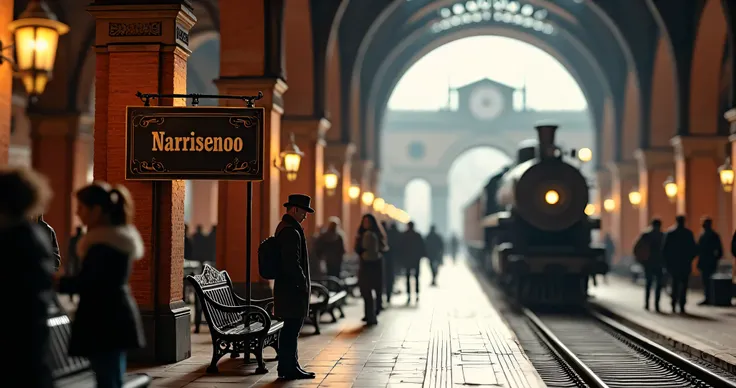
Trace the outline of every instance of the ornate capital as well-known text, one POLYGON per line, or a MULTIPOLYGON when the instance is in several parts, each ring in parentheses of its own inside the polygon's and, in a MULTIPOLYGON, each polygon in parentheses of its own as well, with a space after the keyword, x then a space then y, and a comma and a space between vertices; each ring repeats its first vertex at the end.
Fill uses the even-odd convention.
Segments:
POLYGON ((727 136, 699 135, 690 135, 686 136, 676 136, 671 139, 671 143, 674 148, 676 160, 682 160, 695 157, 704 158, 710 157, 722 162, 727 155, 727 149, 730 145, 727 136))
MULTIPOLYGON (((244 95, 248 96, 257 95, 259 91, 263 93, 263 99, 256 101, 256 106, 263 107, 277 111, 280 115, 284 113, 283 104, 283 95, 288 89, 287 84, 279 78, 253 77, 220 77, 214 81, 221 94, 236 95, 244 95)), ((226 100, 229 105, 234 106, 239 103, 242 107, 242 101, 232 100, 226 100)))
POLYGON ((345 144, 340 142, 327 142, 324 152, 324 159, 326 168, 331 164, 335 166, 335 168, 340 168, 340 166, 352 164, 352 158, 356 151, 356 146, 352 143, 345 144))
POLYGON ((675 154, 673 148, 651 148, 647 149, 637 149, 634 154, 640 170, 655 170, 668 169, 673 170, 675 165, 675 154))
POLYGON ((325 145, 325 136, 331 125, 330 121, 324 118, 320 118, 304 116, 292 116, 286 115, 282 117, 282 134, 287 136, 293 132, 297 140, 314 141, 322 145, 325 145))
POLYGON ((638 167, 636 162, 632 160, 627 161, 615 162, 608 163, 608 167, 611 172, 612 179, 620 181, 627 180, 638 180, 638 167))

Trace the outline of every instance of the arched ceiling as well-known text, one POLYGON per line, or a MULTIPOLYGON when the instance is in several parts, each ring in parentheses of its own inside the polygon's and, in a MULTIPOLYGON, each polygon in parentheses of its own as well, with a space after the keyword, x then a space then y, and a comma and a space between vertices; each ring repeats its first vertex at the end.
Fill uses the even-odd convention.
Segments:
MULTIPOLYGON (((367 118, 371 84, 377 82, 381 91, 374 96, 378 105, 376 122, 380 123, 383 110, 397 78, 407 69, 414 55, 402 55, 392 67, 395 74, 381 78, 375 78, 382 64, 399 43, 411 38, 406 51, 421 52, 421 47, 443 39, 450 31, 478 26, 502 26, 507 29, 524 32, 539 39, 568 59, 594 109, 597 102, 591 99, 597 93, 609 94, 614 103, 617 124, 621 122, 627 76, 635 73, 640 95, 641 127, 647 130, 652 63, 658 36, 659 27, 646 1, 627 1, 625 6, 614 0, 532 0, 520 1, 498 0, 389 0, 377 1, 350 0, 340 28, 340 39, 343 85, 343 95, 351 99, 350 92, 360 91, 360 118, 367 118), (603 91, 601 80, 593 83, 592 69, 596 67, 601 69, 609 88, 603 91), (596 64, 587 63, 581 57, 593 57, 596 64), (354 74, 360 74, 356 81, 351 78, 354 74)), ((343 121, 360 125, 360 133, 366 135, 365 120, 351 117, 350 102, 343 110, 343 121)), ((374 159, 376 155, 368 155, 369 146, 363 141, 362 157, 374 159)))

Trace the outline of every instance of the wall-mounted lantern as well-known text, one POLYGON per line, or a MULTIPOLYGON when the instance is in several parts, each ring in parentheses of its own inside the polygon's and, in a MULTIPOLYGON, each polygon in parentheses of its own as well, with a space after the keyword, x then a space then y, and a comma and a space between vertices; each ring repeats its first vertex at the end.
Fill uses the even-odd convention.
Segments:
POLYGON ((354 180, 348 190, 348 197, 352 200, 350 201, 356 202, 360 196, 361 192, 360 185, 356 182, 354 180))
POLYGON ((383 213, 383 212, 385 208, 386 204, 384 199, 380 197, 376 198, 375 198, 372 205, 375 212, 379 213, 383 213))
POLYGON ((584 210, 585 214, 588 216, 593 216, 595 213, 595 205, 591 204, 587 204, 584 210))
POLYGON ((615 209, 615 202, 613 199, 609 198, 604 200, 603 205, 605 211, 610 213, 611 211, 612 213, 615 209))
POLYGON ((14 36, 14 44, 6 47, 0 41, 0 51, 15 47, 16 61, 0 55, 0 64, 5 61, 13 63, 14 69, 21 78, 28 95, 32 99, 43 93, 47 84, 52 77, 52 71, 54 67, 59 37, 69 32, 69 26, 58 21, 56 15, 48 9, 47 5, 39 0, 31 0, 18 19, 9 23, 8 27, 14 36))
POLYGON ((731 161, 730 157, 727 157, 723 165, 718 168, 719 178, 720 176, 720 181, 725 192, 732 192, 734 181, 734 172, 731 166, 731 161))
POLYGON ((339 177, 340 175, 338 171, 333 167, 335 166, 330 165, 327 170, 323 175, 325 188, 328 196, 332 196, 333 195, 338 184, 339 177))
POLYGON ((366 206, 370 206, 374 203, 375 196, 372 192, 368 191, 364 191, 362 195, 362 203, 366 206))
POLYGON ((630 203, 634 208, 638 208, 640 205, 642 201, 642 196, 638 189, 637 188, 633 188, 628 194, 628 198, 630 203))
POLYGON ((292 181, 296 180, 300 165, 301 160, 304 155, 295 143, 295 137, 293 133, 290 136, 290 144, 280 153, 279 158, 274 160, 274 166, 281 171, 286 173, 287 179, 288 181, 292 181))
POLYGON ((671 202, 674 203, 676 200, 678 192, 678 187, 673 177, 673 176, 670 175, 665 181, 663 185, 664 187, 665 193, 671 202))

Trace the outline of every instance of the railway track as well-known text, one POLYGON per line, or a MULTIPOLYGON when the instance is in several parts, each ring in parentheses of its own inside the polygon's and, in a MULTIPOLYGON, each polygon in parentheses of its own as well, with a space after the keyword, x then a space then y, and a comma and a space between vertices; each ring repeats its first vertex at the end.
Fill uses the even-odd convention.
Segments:
POLYGON ((573 380, 577 386, 600 388, 636 387, 641 388, 655 387, 659 388, 690 387, 736 388, 736 381, 727 379, 684 358, 611 319, 595 312, 589 311, 575 315, 565 314, 536 314, 527 308, 522 311, 534 331, 565 365, 564 369, 575 374, 573 380))

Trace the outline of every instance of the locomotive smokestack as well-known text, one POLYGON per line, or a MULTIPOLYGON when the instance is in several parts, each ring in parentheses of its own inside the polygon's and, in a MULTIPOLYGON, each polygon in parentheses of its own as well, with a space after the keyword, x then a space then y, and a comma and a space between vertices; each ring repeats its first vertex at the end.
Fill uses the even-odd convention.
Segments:
POLYGON ((551 124, 540 124, 535 127, 538 133, 540 154, 540 158, 548 158, 555 157, 555 152, 556 148, 555 143, 555 136, 558 126, 551 124))

